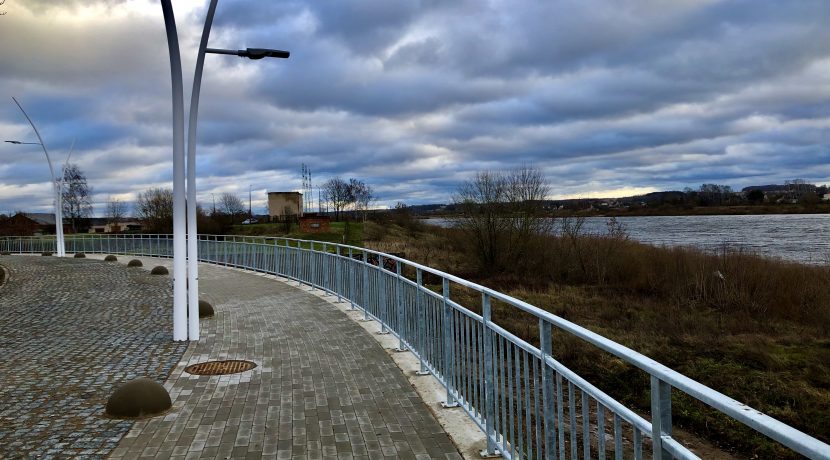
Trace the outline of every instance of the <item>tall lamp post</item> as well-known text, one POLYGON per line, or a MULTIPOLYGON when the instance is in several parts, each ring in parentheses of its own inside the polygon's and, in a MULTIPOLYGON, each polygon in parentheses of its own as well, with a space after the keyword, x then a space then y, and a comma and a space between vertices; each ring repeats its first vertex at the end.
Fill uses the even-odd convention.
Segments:
MULTIPOLYGON (((13 97, 12 98, 30 124, 39 142, 25 142, 13 140, 8 140, 4 142, 19 145, 40 145, 42 148, 46 157, 49 168, 53 186, 55 213, 56 239, 56 252, 59 258, 65 256, 65 242, 64 238, 62 214, 63 214, 62 205, 63 171, 61 171, 60 178, 56 178, 54 169, 47 149, 38 130, 33 122, 17 99, 13 97)), ((73 144, 65 161, 64 166, 68 165, 74 145, 74 140, 73 144)))
POLYGON ((267 57, 288 58, 290 53, 286 51, 256 48, 248 48, 244 50, 207 49, 207 45, 218 0, 210 1, 198 52, 194 76, 189 116, 187 151, 186 184, 187 200, 184 199, 184 186, 183 95, 181 61, 174 15, 172 9, 171 0, 161 0, 165 22, 171 66, 171 74, 173 86, 174 168, 174 340, 199 340, 198 299, 198 255, 196 209, 195 163, 196 135, 199 98, 205 57, 206 53, 234 55, 256 60, 267 57), (185 244, 183 214, 186 209, 186 246, 185 244), (186 250, 187 262, 182 256, 186 250), (187 285, 183 278, 187 272, 187 285))

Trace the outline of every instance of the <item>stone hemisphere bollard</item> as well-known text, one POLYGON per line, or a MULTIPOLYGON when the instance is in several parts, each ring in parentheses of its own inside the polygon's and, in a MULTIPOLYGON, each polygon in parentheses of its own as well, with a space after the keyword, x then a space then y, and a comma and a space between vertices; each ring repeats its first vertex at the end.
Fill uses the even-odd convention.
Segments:
POLYGON ((83 253, 75 253, 73 257, 76 258, 86 258, 85 254, 83 253))
POLYGON ((117 257, 114 255, 107 255, 104 259, 104 261, 109 262, 113 262, 117 261, 117 257))
POLYGON ((42 251, 41 256, 52 256, 52 253, 50 252, 43 252, 42 251))
POLYGON ((199 303, 199 318, 205 318, 214 316, 214 310, 211 304, 204 300, 199 300, 198 305, 199 303))
POLYGON ((151 270, 150 274, 155 275, 166 275, 169 273, 167 268, 163 266, 156 266, 151 270))
POLYGON ((142 267, 143 265, 141 261, 136 259, 132 259, 134 260, 130 260, 127 265, 129 267, 142 267))
POLYGON ((0 251, 0 255, 6 256, 11 255, 11 252, 7 251, 2 251, 1 253, 0 251))
POLYGON ((160 384, 150 378, 139 378, 126 383, 117 388, 107 401, 105 412, 110 416, 120 418, 131 418, 157 415, 166 411, 172 407, 171 399, 166 389, 160 384))

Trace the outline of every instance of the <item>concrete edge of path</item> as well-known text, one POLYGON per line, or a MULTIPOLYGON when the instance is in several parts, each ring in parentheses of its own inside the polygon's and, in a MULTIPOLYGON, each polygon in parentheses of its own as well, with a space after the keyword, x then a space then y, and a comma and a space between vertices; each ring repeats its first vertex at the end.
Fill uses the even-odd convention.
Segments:
MULTIPOLYGON (((445 401, 446 389, 433 375, 420 376, 415 374, 419 367, 419 360, 411 352, 397 352, 398 340, 392 334, 378 335, 379 325, 375 320, 363 322, 363 311, 359 309, 351 310, 349 302, 338 302, 337 297, 322 291, 283 277, 213 264, 204 264, 254 275, 289 284, 314 295, 341 311, 360 326, 384 348, 449 436, 464 459, 481 459, 480 452, 486 448, 486 438, 478 426, 472 421, 464 410, 460 408, 445 409, 440 404, 445 401)), ((172 265, 172 259, 141 256, 126 256, 143 260, 158 261, 159 265, 172 265)), ((107 254, 86 254, 87 258, 101 261, 107 254)), ((143 267, 148 270, 153 267, 143 267)))

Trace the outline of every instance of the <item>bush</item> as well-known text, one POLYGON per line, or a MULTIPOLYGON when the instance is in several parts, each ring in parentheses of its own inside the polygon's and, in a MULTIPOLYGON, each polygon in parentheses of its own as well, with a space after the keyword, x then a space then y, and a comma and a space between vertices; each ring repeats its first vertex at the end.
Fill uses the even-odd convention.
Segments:
POLYGON ((150 272, 150 274, 155 275, 166 275, 169 273, 167 268, 163 266, 155 266, 150 272))
POLYGON ((130 260, 127 265, 129 267, 141 267, 144 265, 143 264, 140 260, 134 259, 132 260, 130 260))

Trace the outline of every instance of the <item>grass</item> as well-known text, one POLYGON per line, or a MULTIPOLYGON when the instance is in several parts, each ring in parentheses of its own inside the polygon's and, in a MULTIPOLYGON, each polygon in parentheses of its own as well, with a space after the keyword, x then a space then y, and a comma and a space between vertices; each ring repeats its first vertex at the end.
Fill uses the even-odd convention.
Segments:
MULTIPOLYGON (((830 269, 772 260, 740 252, 723 251, 713 255, 688 249, 656 248, 622 238, 581 236, 572 240, 547 236, 532 243, 524 259, 487 272, 478 267, 463 236, 451 229, 409 229, 395 226, 378 229, 367 225, 366 234, 374 238, 366 244, 373 249, 406 253, 407 258, 467 278, 533 304, 649 356, 683 374, 827 442, 830 433, 830 269)), ((650 402, 647 375, 617 358, 560 332, 554 335, 555 357, 603 390, 648 417, 650 402)), ((741 457, 788 458, 794 454, 676 390, 673 394, 673 424, 741 457)), ((493 320, 515 334, 538 346, 538 319, 494 301, 493 320)), ((452 285, 453 300, 479 313, 480 294, 452 285)))
POLYGON ((297 224, 292 224, 287 230, 285 224, 277 223, 252 224, 248 225, 234 225, 230 234, 234 235, 282 237, 345 244, 356 246, 363 246, 363 230, 364 224, 361 222, 331 222, 330 231, 322 233, 306 233, 300 232, 297 224))

